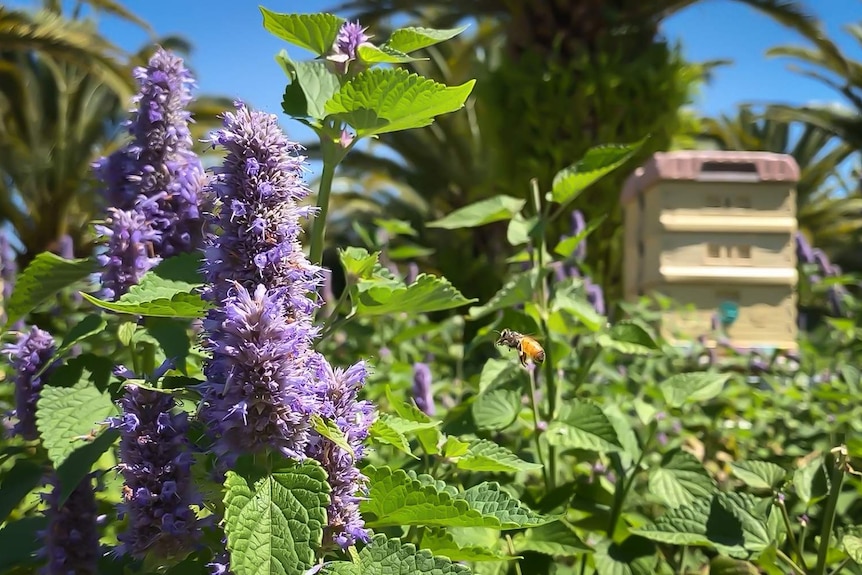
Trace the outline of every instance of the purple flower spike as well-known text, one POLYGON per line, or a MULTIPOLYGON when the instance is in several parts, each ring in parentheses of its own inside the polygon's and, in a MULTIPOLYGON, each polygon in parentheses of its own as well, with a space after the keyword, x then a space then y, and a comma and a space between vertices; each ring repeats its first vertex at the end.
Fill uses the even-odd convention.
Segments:
POLYGON ((797 253, 797 257, 800 263, 806 264, 815 263, 815 258, 813 248, 807 240, 802 232, 796 231, 795 237, 797 253))
POLYGON ((363 442, 367 437, 374 418, 374 407, 369 401, 358 401, 357 395, 365 383, 367 372, 363 361, 345 370, 333 369, 323 356, 317 354, 313 361, 317 378, 323 384, 321 415, 334 421, 345 437, 353 452, 349 453, 327 438, 314 434, 308 446, 307 454, 319 462, 327 472, 331 489, 328 516, 329 524, 324 533, 325 541, 334 543, 344 549, 359 541, 370 542, 370 533, 364 526, 364 522, 359 513, 359 494, 364 494, 367 487, 367 478, 361 473, 356 464, 363 457, 363 442))
MULTIPOLYGON (((585 230, 586 230, 586 223, 583 214, 580 210, 574 210, 572 213, 572 234, 574 238, 585 230)), ((581 241, 571 256, 577 261, 582 261, 586 258, 587 252, 587 248, 586 241, 581 241)))
POLYGON ((594 283, 588 278, 586 278, 584 284, 588 301, 600 315, 605 315, 606 309, 603 291, 600 285, 594 283))
POLYGON ((345 22, 340 29, 327 59, 335 64, 338 72, 343 74, 347 72, 350 62, 356 60, 358 56, 358 47, 363 44, 367 43, 371 36, 365 34, 367 28, 362 28, 358 21, 356 22, 345 22))
POLYGON ((193 142, 189 128, 190 114, 186 108, 191 100, 191 88, 194 82, 182 59, 163 49, 158 49, 145 67, 139 67, 133 72, 140 86, 130 118, 125 124, 131 139, 130 144, 94 164, 97 177, 101 180, 109 205, 119 210, 137 212, 156 235, 152 241, 153 256, 168 257, 197 249, 200 245, 203 223, 199 208, 199 196, 205 178, 202 164, 193 150, 193 142))
POLYGON ((127 384, 124 397, 120 401, 123 415, 109 419, 109 426, 120 431, 120 462, 118 467, 124 478, 124 500, 119 507, 121 515, 129 515, 128 529, 117 536, 121 544, 118 551, 140 559, 150 553, 158 557, 173 557, 190 550, 200 533, 196 516, 189 506, 201 504, 191 482, 191 469, 192 459, 187 438, 188 418, 185 412, 172 413, 175 403, 172 395, 127 384))
POLYGON ((86 475, 61 506, 59 502, 61 490, 57 477, 52 478, 53 490, 44 496, 48 504, 48 526, 43 535, 44 547, 42 553, 48 561, 42 571, 43 575, 94 575, 98 573, 97 563, 100 554, 97 524, 97 506, 91 475, 86 475))
POLYGON ((160 239, 160 234, 152 228, 145 215, 135 209, 127 211, 110 208, 105 224, 96 226, 97 232, 107 239, 107 251, 96 258, 101 266, 102 298, 115 299, 126 293, 130 287, 138 283, 145 273, 157 265, 161 259, 155 255, 155 247, 160 239))
POLYGON ((433 395, 431 387, 432 381, 432 376, 430 368, 427 364, 418 362, 413 365, 413 398, 418 408, 427 415, 432 416, 435 414, 435 408, 433 395))
POLYGON ((36 373, 52 360, 56 350, 54 338, 47 332, 33 326, 29 331, 21 334, 15 343, 4 346, 3 352, 9 355, 14 372, 15 394, 15 414, 18 420, 12 431, 27 440, 35 440, 39 436, 36 424, 36 406, 44 381, 50 376, 53 366, 49 367, 43 374, 36 377, 36 373))

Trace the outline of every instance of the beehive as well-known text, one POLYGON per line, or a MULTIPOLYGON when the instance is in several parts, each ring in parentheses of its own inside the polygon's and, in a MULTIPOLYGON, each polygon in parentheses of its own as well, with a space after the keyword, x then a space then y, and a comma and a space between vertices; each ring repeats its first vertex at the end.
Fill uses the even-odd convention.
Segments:
POLYGON ((792 156, 763 152, 687 151, 656 154, 627 180, 621 196, 624 218, 624 295, 630 301, 650 292, 659 292, 692 309, 671 311, 662 316, 662 336, 673 342, 684 343, 712 332, 712 320, 722 302, 736 302, 738 318, 724 329, 732 344, 739 347, 795 349, 797 332, 796 295, 797 272, 794 233, 797 228, 795 208, 795 183, 799 178, 799 169, 792 156))

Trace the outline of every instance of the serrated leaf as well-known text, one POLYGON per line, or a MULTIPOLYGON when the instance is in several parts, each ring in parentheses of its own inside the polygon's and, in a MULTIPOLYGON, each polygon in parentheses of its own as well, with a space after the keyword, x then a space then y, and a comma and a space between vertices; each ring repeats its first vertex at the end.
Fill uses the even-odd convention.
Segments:
POLYGON ((453 534, 440 528, 426 530, 421 539, 421 547, 430 551, 435 555, 447 557, 453 561, 504 561, 512 558, 485 547, 469 545, 458 545, 453 534))
POLYGON ((231 561, 231 570, 237 575, 257 575, 261 573, 279 573, 287 575, 302 575, 315 563, 316 551, 320 548, 327 519, 326 509, 329 503, 329 488, 325 472, 318 464, 311 462, 297 463, 292 461, 289 466, 269 475, 259 476, 228 471, 225 482, 225 530, 231 561))
POLYGON ((399 539, 388 539, 384 534, 376 534, 371 542, 360 551, 353 562, 344 561, 325 563, 320 573, 325 575, 470 575, 471 571, 468 567, 454 563, 448 558, 433 555, 431 551, 424 549, 418 551, 413 543, 402 544, 399 539))
POLYGON ((668 511, 651 525, 631 531, 636 534, 657 542, 675 545, 710 546, 725 554, 738 558, 745 558, 749 552, 755 552, 766 548, 770 543, 765 518, 758 517, 754 514, 757 507, 756 499, 745 494, 733 493, 717 493, 711 498, 697 499, 690 504, 668 511))
POLYGON ((475 320, 485 316, 495 311, 526 302, 531 300, 538 272, 535 268, 531 270, 514 275, 485 305, 470 307, 468 314, 471 320, 475 320))
POLYGON ((166 358, 173 360, 177 369, 186 374, 186 360, 191 350, 191 344, 188 332, 188 322, 164 318, 148 318, 145 324, 147 333, 158 342, 166 358))
MULTIPOLYGON (((93 314, 95 315, 88 315, 79 322, 71 327, 64 337, 62 342, 55 352, 55 358, 61 358, 76 344, 90 336, 101 332, 105 328, 106 323, 102 316, 93 314)), ((44 364, 36 373, 34 377, 42 375, 53 363, 49 362, 44 364)))
POLYGON ((603 223, 607 216, 605 213, 592 218, 586 225, 584 229, 574 236, 563 239, 554 247, 554 252, 564 258, 569 258, 582 242, 603 223))
POLYGON ((626 162, 641 146, 644 140, 632 144, 599 146, 589 149, 581 160, 557 173, 553 179, 552 190, 548 195, 548 199, 561 204, 565 204, 573 200, 591 185, 626 162))
POLYGON ((404 433, 399 431, 390 423, 392 416, 385 414, 381 414, 371 426, 369 431, 370 437, 374 440, 394 447, 413 458, 418 459, 411 451, 408 439, 404 433))
POLYGON ((516 553, 521 553, 529 551, 541 553, 556 557, 574 557, 594 551, 591 547, 584 543, 572 529, 564 521, 556 521, 548 524, 530 529, 514 537, 513 542, 516 553))
POLYGON ((669 406, 677 408, 687 403, 695 403, 707 401, 715 397, 720 393, 730 376, 726 374, 705 372, 693 372, 674 375, 662 382, 659 386, 665 399, 669 406))
POLYGON ((447 40, 456 36, 468 28, 468 24, 461 27, 453 29, 433 29, 421 27, 407 27, 395 30, 391 35, 389 39, 384 45, 390 48, 397 50, 406 54, 447 40))
POLYGON ((396 287, 388 285, 380 285, 371 280, 360 280, 360 291, 356 303, 356 314, 368 316, 388 315, 394 313, 402 313, 415 314, 452 309, 477 301, 476 298, 465 298, 447 279, 422 273, 409 287, 400 284, 396 287))
POLYGON ((621 321, 611 327, 608 333, 599 334, 597 341, 603 347, 609 349, 613 349, 621 353, 636 355, 648 355, 658 349, 658 345, 644 328, 633 322, 629 321, 621 321))
POLYGON ((466 454, 470 447, 470 443, 462 441, 452 436, 448 436, 441 449, 441 453, 444 458, 454 458, 462 456, 466 454))
POLYGON ((862 565, 862 538, 850 535, 845 535, 842 539, 842 548, 855 563, 862 565))
POLYGON ((44 252, 37 255, 29 265, 17 276, 13 292, 5 303, 6 320, 5 329, 7 329, 44 302, 65 288, 85 279, 97 269, 95 261, 91 258, 71 260, 67 260, 49 252, 44 252))
POLYGON ((358 45, 357 50, 358 59, 369 64, 390 63, 388 64, 407 63, 426 59, 428 58, 416 58, 385 45, 377 46, 370 44, 366 45, 358 45))
POLYGON ((816 457, 794 472, 793 481, 793 485, 798 497, 806 508, 820 501, 828 495, 830 481, 824 466, 822 457, 816 457))
POLYGON ((72 387, 45 386, 37 403, 36 422, 44 445, 55 468, 59 468, 74 451, 87 445, 80 438, 91 436, 94 430, 98 429, 107 418, 118 413, 109 395, 100 391, 87 374, 72 387))
POLYGON ((368 498, 359 504, 368 527, 383 527, 401 525, 421 525, 441 527, 490 527, 500 529, 513 529, 544 524, 557 519, 536 514, 501 490, 497 483, 482 483, 462 493, 454 493, 441 482, 437 482, 428 476, 412 477, 402 469, 393 470, 387 467, 377 468, 370 466, 363 471, 370 481, 368 498))
POLYGON ((691 504, 698 499, 709 498, 716 490, 715 483, 698 459, 690 453, 680 450, 676 450, 665 455, 662 459, 661 466, 652 470, 648 479, 650 493, 660 498, 669 508, 676 508, 691 504))
POLYGON ((17 460, 12 468, 0 476, 0 524, 5 522, 10 513, 15 509, 24 498, 28 494, 41 484, 44 473, 43 468, 30 460, 21 458, 17 460))
POLYGON ((620 543, 606 540, 600 542, 596 547, 594 558, 597 575, 654 575, 658 572, 656 552, 656 547, 653 542, 638 536, 629 536, 620 543))
POLYGON ((513 424, 521 410, 521 394, 511 386, 499 386, 481 393, 470 406, 472 416, 477 428, 481 430, 496 431, 502 430, 513 424))
POLYGON ((387 384, 385 388, 385 395, 389 404, 399 417, 405 420, 422 424, 422 426, 415 430, 416 435, 422 447, 428 454, 433 455, 439 453, 438 445, 442 438, 441 433, 438 428, 441 422, 432 419, 413 404, 404 402, 394 397, 390 388, 387 384), (433 426, 427 426, 423 424, 433 424, 433 426))
POLYGON ((609 452, 618 451, 621 447, 613 425, 599 405, 587 400, 574 399, 563 406, 558 419, 550 424, 546 432, 546 439, 550 445, 568 449, 581 449, 602 452, 609 452))
POLYGON ((488 440, 481 439, 471 442, 466 454, 459 458, 456 465, 460 470, 508 473, 516 473, 522 471, 529 471, 543 468, 541 464, 528 462, 520 459, 508 449, 488 440))
POLYGON ((566 312, 572 316, 594 333, 606 325, 606 318, 597 312, 594 307, 584 296, 563 292, 557 294, 554 299, 552 305, 552 311, 557 312, 566 312))
POLYGON ((298 103, 294 103, 303 109, 302 117, 310 117, 321 122, 326 116, 325 105, 341 88, 341 82, 339 76, 328 67, 326 60, 295 61, 290 58, 286 51, 282 50, 276 57, 277 62, 291 79, 291 85, 298 86, 304 97, 304 107, 298 103))
POLYGON ((56 474, 59 480, 60 489, 59 504, 62 505, 80 483, 83 478, 91 471, 93 466, 115 443, 119 437, 119 431, 112 429, 106 429, 91 439, 82 440, 77 447, 63 462, 56 470, 56 474))
POLYGON ((347 452, 353 457, 355 457, 353 449, 348 442, 344 434, 334 421, 322 418, 319 414, 312 414, 310 421, 312 429, 320 435, 330 440, 337 446, 347 452))
POLYGON ((347 247, 349 248, 339 249, 339 255, 341 263, 347 276, 357 279, 370 279, 377 264, 380 252, 369 253, 366 249, 355 247, 347 247))
POLYGON ((260 10, 263 16, 263 25, 265 29, 274 35, 301 48, 308 50, 318 56, 325 54, 330 50, 345 19, 327 13, 293 14, 275 13, 261 6, 260 10))
POLYGON ((373 68, 362 72, 344 85, 327 103, 325 109, 327 116, 332 115, 353 127, 360 138, 372 135, 422 127, 430 125, 436 116, 457 111, 463 106, 475 83, 474 79, 459 86, 449 87, 400 68, 373 68))
POLYGON ((437 220, 425 224, 428 228, 453 229, 463 229, 476 227, 499 221, 508 220, 520 212, 527 201, 504 195, 498 195, 474 203, 456 210, 437 220))
POLYGON ((104 301, 88 294, 81 292, 82 297, 98 307, 119 313, 149 317, 186 318, 196 319, 203 317, 211 305, 202 300, 200 294, 178 293, 167 299, 157 299, 141 303, 117 302, 104 301))
POLYGON ((757 489, 775 489, 782 484, 787 474, 783 468, 773 463, 762 461, 743 461, 739 462, 731 462, 730 465, 734 475, 750 487, 757 489))

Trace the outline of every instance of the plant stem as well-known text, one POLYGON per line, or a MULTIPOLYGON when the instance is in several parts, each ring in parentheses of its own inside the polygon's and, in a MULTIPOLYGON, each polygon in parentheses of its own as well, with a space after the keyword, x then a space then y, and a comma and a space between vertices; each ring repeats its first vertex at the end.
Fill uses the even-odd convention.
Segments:
POLYGON ((800 567, 789 557, 785 553, 779 549, 776 550, 777 557, 786 563, 790 567, 792 571, 798 575, 806 575, 806 572, 800 567))
POLYGON ((551 481, 549 477, 551 471, 546 465, 542 451, 541 443, 540 439, 541 433, 539 429, 540 416, 535 398, 537 390, 535 379, 535 374, 534 370, 528 370, 530 385, 530 404, 532 409, 534 420, 534 430, 533 434, 538 460, 542 466, 544 479, 547 492, 551 489, 551 481))
MULTIPOLYGON (((628 493, 631 489, 647 452, 655 436, 658 425, 651 425, 649 434, 642 448, 638 458, 627 477, 620 476, 618 480, 623 482, 623 489, 615 488, 614 500, 610 516, 610 522, 608 527, 607 536, 613 538, 622 508, 628 493)), ((621 472, 622 465, 618 454, 610 455, 619 463, 618 467, 621 472)))
POLYGON ((851 561, 851 557, 847 557, 832 571, 831 575, 836 575, 845 568, 850 561, 851 561))
POLYGON ((685 567, 687 550, 687 546, 682 546, 680 557, 680 560, 678 568, 678 575, 685 575, 685 567))
POLYGON ((779 508, 787 530, 788 535, 788 539, 798 562, 799 562, 804 570, 807 571, 803 551, 796 538, 794 533, 792 524, 786 507, 783 501, 779 501, 777 505, 779 508))
POLYGON ((818 550, 817 562, 815 572, 818 575, 825 575, 826 571, 826 561, 836 513, 838 500, 840 493, 845 471, 847 454, 846 447, 843 445, 833 451, 837 456, 831 476, 830 491, 825 508, 824 517, 821 530, 821 538, 818 550))
POLYGON ((335 141, 331 141, 323 134, 321 140, 321 147, 323 155, 323 167, 317 197, 317 204, 318 212, 313 221, 310 242, 310 253, 309 258, 312 264, 319 265, 322 260, 322 254, 325 242, 325 229, 330 197, 335 170, 346 152, 335 141))
MULTIPOLYGON (((506 539, 508 546, 509 551, 512 556, 516 556, 516 553, 512 538, 508 533, 506 539)), ((519 560, 516 559, 514 563, 515 564, 515 568, 517 575, 522 575, 522 571, 520 565, 519 560)))

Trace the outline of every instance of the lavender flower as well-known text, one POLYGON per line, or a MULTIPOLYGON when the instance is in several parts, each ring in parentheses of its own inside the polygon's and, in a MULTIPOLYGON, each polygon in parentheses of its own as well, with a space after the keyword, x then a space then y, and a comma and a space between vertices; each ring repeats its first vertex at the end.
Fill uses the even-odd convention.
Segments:
POLYGON ((435 409, 434 400, 431 387, 432 379, 432 375, 429 366, 424 363, 418 362, 413 364, 413 398, 418 408, 427 415, 432 416, 435 414, 435 409))
POLYGON ((46 575, 94 575, 98 573, 97 564, 99 556, 99 536, 97 526, 97 507, 91 475, 86 475, 70 494, 64 503, 60 505, 61 486, 57 477, 52 477, 53 490, 44 496, 48 504, 48 526, 43 535, 44 547, 42 553, 47 559, 47 563, 41 572, 46 575))
POLYGON ((364 528, 364 522, 359 513, 359 498, 357 494, 365 491, 368 479, 361 473, 355 463, 363 457, 363 442, 367 437, 374 418, 374 407, 369 401, 358 401, 357 396, 366 381, 367 373, 364 362, 357 363, 346 370, 333 369, 322 355, 316 354, 311 364, 318 380, 323 384, 322 392, 321 415, 335 422, 345 437, 353 452, 349 453, 327 438, 314 434, 308 445, 307 454, 319 462, 327 472, 331 491, 331 502, 328 509, 328 526, 325 531, 324 539, 345 549, 358 541, 369 542, 371 533, 364 528))
POLYGON ((301 180, 302 157, 295 155, 298 146, 288 141, 278 125, 277 116, 250 110, 238 102, 236 112, 224 115, 224 128, 213 135, 212 141, 226 150, 225 158, 209 188, 220 205, 219 215, 214 217, 222 232, 207 239, 204 271, 209 284, 203 296, 215 304, 203 324, 209 337, 206 346, 213 354, 203 370, 207 378, 200 414, 215 439, 214 450, 228 465, 238 454, 273 447, 289 457, 302 458, 309 438, 309 418, 317 409, 316 383, 307 367, 312 355, 311 343, 318 331, 311 325, 311 314, 320 302, 309 298, 321 282, 321 270, 308 262, 299 245, 300 218, 309 215, 311 208, 300 208, 296 203, 310 193, 301 180))
POLYGON ((0 301, 0 320, 5 321, 6 316, 5 311, 6 304, 11 296, 14 286, 17 272, 16 255, 10 244, 5 234, 0 234, 0 296, 3 298, 0 301))
MULTIPOLYGON (((586 223, 583 214, 580 210, 574 210, 572 213, 572 227, 571 232, 573 237, 577 237, 581 233, 586 230, 586 223)), ((572 254, 576 261, 582 261, 586 258, 587 252, 587 246, 585 241, 581 241, 572 254)))
POLYGON ((110 208, 104 225, 96 225, 97 232, 107 239, 107 251, 97 256, 97 261, 102 267, 101 279, 102 285, 102 297, 116 299, 128 291, 130 287, 138 283, 145 273, 156 265, 161 259, 155 255, 155 246, 161 239, 160 233, 153 229, 143 213, 137 210, 122 210, 110 208))
POLYGON ((362 28, 358 21, 356 22, 345 22, 339 31, 334 42, 330 53, 327 57, 328 60, 334 63, 337 71, 343 74, 347 72, 350 62, 356 60, 358 56, 358 46, 368 43, 370 36, 365 34, 367 28, 362 28))
POLYGON ((797 258, 801 263, 806 264, 814 263, 815 261, 813 248, 802 233, 798 231, 795 234, 796 247, 797 251, 797 258))
MULTIPOLYGON (((153 255, 168 257, 195 249, 200 245, 202 224, 199 208, 199 195, 204 179, 203 165, 192 149, 193 143, 189 129, 190 113, 185 109, 191 100, 191 88, 194 81, 180 58, 160 48, 150 59, 147 66, 137 68, 134 72, 140 90, 134 100, 135 106, 126 125, 132 139, 128 145, 94 165, 97 177, 102 181, 109 204, 119 210, 140 212, 142 219, 154 230, 153 255)), ((106 270, 108 282, 112 280, 113 272, 106 270)))
POLYGON ((605 315, 606 311, 604 296, 601 286, 592 282, 591 278, 585 278, 584 284, 588 302, 592 305, 598 314, 605 315))
POLYGON ((188 418, 185 412, 171 413, 175 403, 172 395, 127 384, 124 397, 120 401, 123 415, 109 419, 109 425, 120 431, 120 462, 118 466, 124 478, 124 501, 120 505, 121 515, 129 515, 127 530, 117 536, 121 544, 119 551, 141 559, 150 552, 159 557, 172 557, 189 550, 199 535, 199 527, 195 514, 188 506, 201 504, 191 482, 191 469, 192 459, 187 438, 188 418))
POLYGON ((33 326, 29 331, 19 335, 16 343, 4 346, 3 352, 9 354, 15 375, 15 399, 16 403, 15 414, 18 420, 12 431, 27 440, 34 440, 38 438, 38 430, 36 426, 36 406, 44 381, 50 376, 53 366, 49 367, 43 374, 36 376, 37 372, 52 360, 56 350, 54 338, 47 332, 33 326))

